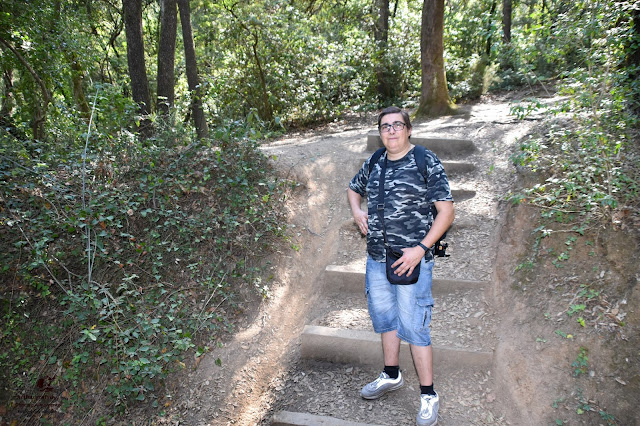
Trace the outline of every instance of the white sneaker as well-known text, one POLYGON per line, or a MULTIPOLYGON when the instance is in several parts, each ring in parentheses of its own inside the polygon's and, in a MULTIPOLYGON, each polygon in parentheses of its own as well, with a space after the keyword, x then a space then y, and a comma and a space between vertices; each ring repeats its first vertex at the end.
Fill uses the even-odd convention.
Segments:
POLYGON ((392 379, 383 371, 376 380, 364 386, 361 392, 361 396, 366 399, 376 399, 382 396, 387 392, 398 389, 403 386, 403 379, 400 371, 397 379, 392 379))
POLYGON ((421 404, 420 409, 418 413, 416 421, 418 426, 431 426, 437 424, 437 420, 439 405, 439 397, 437 393, 435 395, 431 395, 421 394, 421 404))

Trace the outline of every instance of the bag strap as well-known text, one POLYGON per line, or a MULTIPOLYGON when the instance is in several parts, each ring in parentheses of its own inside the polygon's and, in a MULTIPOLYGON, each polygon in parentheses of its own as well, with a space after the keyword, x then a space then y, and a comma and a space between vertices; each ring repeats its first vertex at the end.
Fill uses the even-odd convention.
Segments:
MULTIPOLYGON (((389 248, 384 221, 384 187, 387 164, 387 157, 385 157, 381 167, 379 182, 379 192, 377 208, 376 210, 381 223, 384 242, 385 246, 389 248)), ((423 146, 417 145, 414 148, 414 157, 418 169, 423 178, 426 186, 427 182, 427 176, 425 156, 426 150, 423 146)), ((370 175, 373 168, 378 162, 383 153, 387 150, 384 146, 375 151, 372 155, 369 162, 368 169, 370 175)), ((433 205, 430 207, 437 213, 433 205)))
POLYGON ((379 181, 379 192, 377 208, 377 212, 379 220, 380 220, 385 247, 389 247, 388 241, 387 239, 384 218, 384 206, 385 208, 384 199, 384 189, 385 177, 387 165, 387 159, 386 156, 381 167, 381 171, 379 181))

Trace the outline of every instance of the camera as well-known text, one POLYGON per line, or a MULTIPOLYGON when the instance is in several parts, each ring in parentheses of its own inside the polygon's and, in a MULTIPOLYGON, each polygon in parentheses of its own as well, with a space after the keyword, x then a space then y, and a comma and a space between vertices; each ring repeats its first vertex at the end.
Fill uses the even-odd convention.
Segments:
POLYGON ((448 257, 451 255, 446 254, 446 250, 449 244, 442 240, 440 240, 435 244, 434 249, 434 256, 441 257, 448 257))

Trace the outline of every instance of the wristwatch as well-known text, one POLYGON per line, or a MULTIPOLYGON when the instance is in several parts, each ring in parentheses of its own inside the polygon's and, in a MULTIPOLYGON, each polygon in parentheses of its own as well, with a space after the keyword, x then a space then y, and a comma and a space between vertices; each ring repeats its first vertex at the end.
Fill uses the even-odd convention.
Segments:
POLYGON ((423 245, 420 241, 417 245, 424 249, 425 253, 429 251, 429 247, 428 249, 424 244, 423 245))

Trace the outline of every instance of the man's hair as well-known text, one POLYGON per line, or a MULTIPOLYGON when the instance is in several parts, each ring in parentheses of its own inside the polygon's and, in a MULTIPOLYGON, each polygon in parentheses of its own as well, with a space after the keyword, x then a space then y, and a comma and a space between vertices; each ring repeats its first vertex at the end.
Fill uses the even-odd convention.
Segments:
POLYGON ((401 114, 406 125, 408 129, 411 129, 412 127, 410 120, 409 114, 405 111, 398 107, 394 106, 390 106, 382 110, 378 117, 378 130, 380 127, 381 121, 384 116, 388 114, 400 113, 401 114))

